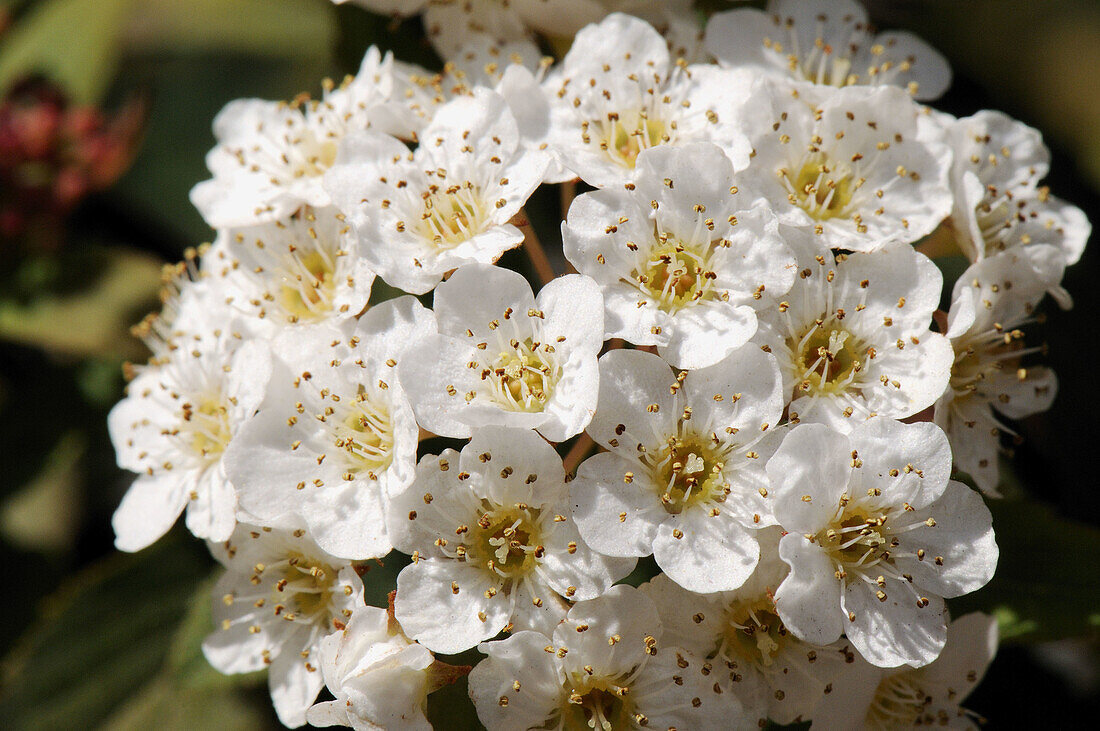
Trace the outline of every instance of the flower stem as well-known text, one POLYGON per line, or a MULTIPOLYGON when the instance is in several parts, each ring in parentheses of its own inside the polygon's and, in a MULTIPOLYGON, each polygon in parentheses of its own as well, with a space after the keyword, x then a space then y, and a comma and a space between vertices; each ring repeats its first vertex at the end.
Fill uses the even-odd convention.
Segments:
POLYGON ((563 459, 563 465, 567 475, 572 475, 581 461, 587 456, 596 445, 590 436, 586 432, 582 432, 577 440, 563 459))
POLYGON ((524 209, 522 209, 512 220, 512 223, 518 227, 524 234, 523 245, 534 268, 536 274, 543 287, 554 279, 556 275, 544 250, 524 209))

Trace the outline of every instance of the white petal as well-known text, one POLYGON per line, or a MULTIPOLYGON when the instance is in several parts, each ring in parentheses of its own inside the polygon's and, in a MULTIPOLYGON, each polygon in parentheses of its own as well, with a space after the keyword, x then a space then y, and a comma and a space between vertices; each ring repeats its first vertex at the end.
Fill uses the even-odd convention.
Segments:
POLYGON ((112 517, 112 526, 116 535, 115 545, 119 550, 131 552, 140 550, 152 544, 170 529, 188 502, 190 487, 186 481, 181 481, 174 476, 159 476, 154 478, 140 477, 132 484, 112 517))
POLYGON ((573 517, 581 534, 591 548, 608 556, 643 556, 651 554, 657 529, 668 517, 657 495, 656 488, 650 489, 641 480, 628 484, 623 476, 637 468, 635 463, 628 462, 612 453, 596 454, 582 462, 578 469, 577 476, 569 485, 574 504, 573 517))
POLYGON ((919 608, 912 592, 898 583, 882 602, 876 596, 874 586, 857 580, 846 587, 843 597, 843 609, 855 616, 845 624, 845 632, 853 645, 868 662, 880 667, 894 667, 905 664, 916 666, 926 665, 934 660, 943 648, 946 638, 946 629, 943 600, 935 596, 928 596, 929 603, 919 608))
POLYGON ((316 669, 311 672, 306 668, 307 662, 293 647, 287 646, 275 658, 270 667, 269 676, 270 693, 279 719, 285 726, 296 728, 306 724, 306 711, 313 704, 324 684, 322 673, 316 669))
POLYGON ((732 590, 741 586, 754 570, 759 559, 760 548, 754 536, 728 515, 721 513, 717 516, 709 515, 706 508, 687 509, 679 515, 662 523, 653 542, 653 552, 656 562, 671 579, 685 588, 700 593, 732 590))
POLYGON ((851 471, 849 442, 845 436, 823 425, 804 424, 795 427, 788 433, 780 447, 768 462, 766 470, 774 492, 773 506, 776 518, 786 530, 801 533, 815 533, 831 520, 848 485, 851 471))
POLYGON ((905 561, 906 568, 914 577, 915 584, 949 598, 975 591, 985 585, 993 577, 999 557, 999 550, 995 540, 991 515, 981 496, 962 483, 951 481, 935 503, 914 516, 919 519, 926 513, 933 517, 934 525, 915 532, 910 541, 911 546, 924 549, 926 557, 923 561, 909 559, 905 561))
POLYGON ((775 592, 776 609, 787 628, 800 638, 808 642, 823 645, 835 641, 846 629, 842 622, 841 587, 834 574, 835 570, 824 551, 798 534, 790 533, 782 538, 779 548, 780 557, 790 566, 791 571, 775 592))
POLYGON ((395 606, 396 617, 407 634, 436 653, 453 654, 473 647, 501 631, 511 616, 510 599, 502 591, 489 600, 483 593, 491 584, 482 570, 447 560, 425 559, 406 566, 398 576, 395 606), (481 621, 478 612, 484 612, 486 619, 481 621))
POLYGON ((522 631, 500 641, 481 645, 478 649, 489 657, 477 664, 469 675, 469 694, 475 705, 479 720, 491 731, 509 731, 515 729, 536 727, 545 722, 559 707, 564 698, 563 684, 551 654, 543 650, 550 642, 549 638, 536 632, 522 631), (502 697, 508 697, 507 705, 500 702, 502 697), (515 686, 517 682, 521 685, 517 693, 515 686))

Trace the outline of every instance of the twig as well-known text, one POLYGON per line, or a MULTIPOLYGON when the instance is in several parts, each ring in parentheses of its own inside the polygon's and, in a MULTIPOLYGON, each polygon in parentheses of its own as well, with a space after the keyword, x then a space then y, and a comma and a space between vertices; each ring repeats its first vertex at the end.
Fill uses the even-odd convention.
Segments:
POLYGON ((560 194, 561 220, 565 220, 572 202, 576 196, 576 181, 572 180, 562 183, 559 190, 560 194))
POLYGON ((962 254, 958 242, 958 234, 949 220, 945 221, 915 247, 917 251, 932 259, 954 255, 962 254))
POLYGON ((566 474, 570 475, 574 473, 579 464, 596 445, 590 436, 586 432, 582 432, 563 460, 563 464, 566 474))
POLYGON ((522 210, 512 219, 512 223, 518 227, 524 234, 523 245, 533 266, 542 286, 549 284, 556 276, 548 258, 524 210, 522 210))

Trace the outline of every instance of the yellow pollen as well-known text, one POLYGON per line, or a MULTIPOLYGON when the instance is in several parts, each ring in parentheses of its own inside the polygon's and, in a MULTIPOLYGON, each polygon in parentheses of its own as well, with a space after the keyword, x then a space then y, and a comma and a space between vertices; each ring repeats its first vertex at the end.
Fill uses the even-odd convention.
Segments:
POLYGON ((420 227, 423 236, 434 243, 437 249, 443 250, 450 249, 468 240, 481 231, 487 218, 481 202, 479 188, 470 184, 466 186, 454 186, 425 195, 420 227))
POLYGON ((851 202, 856 187, 849 169, 839 169, 822 153, 818 152, 810 155, 793 179, 787 170, 780 171, 796 203, 814 218, 822 221, 845 215, 851 202))

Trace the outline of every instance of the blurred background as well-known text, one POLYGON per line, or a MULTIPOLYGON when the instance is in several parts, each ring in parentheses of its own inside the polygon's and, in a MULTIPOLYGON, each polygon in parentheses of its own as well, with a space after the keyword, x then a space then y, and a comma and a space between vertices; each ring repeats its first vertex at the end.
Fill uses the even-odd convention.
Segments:
MULTIPOLYGON (((225 678, 207 666, 197 646, 209 628, 209 579, 214 565, 203 546, 179 529, 145 552, 130 556, 114 553, 109 518, 132 477, 116 468, 105 416, 123 392, 122 363, 147 356, 128 328, 158 306, 161 267, 213 235, 188 201, 188 190, 207 175, 203 157, 214 143, 210 121, 225 103, 237 97, 288 99, 303 91, 319 95, 321 78, 353 73, 370 43, 435 69, 439 66, 417 19, 399 22, 325 0, 0 0, 0 553, 5 587, 0 626, 0 726, 7 728, 276 728, 263 677, 225 678)), ((1022 424, 1004 500, 991 506, 1003 554, 998 574, 987 588, 951 606, 956 613, 982 608, 1000 619, 1004 644, 984 683, 966 705, 999 727, 1094 727, 1100 712, 1100 396, 1100 327, 1100 250, 1093 244, 1063 282, 1077 303, 1069 313, 1046 304, 1047 321, 1028 338, 1049 343, 1048 362, 1060 376, 1061 390, 1052 410, 1022 424)), ((910 28, 942 51, 955 69, 954 86, 936 106, 957 116, 998 108, 1042 130, 1054 154, 1049 187, 1100 221, 1100 3, 1090 0, 869 0, 869 11, 880 29, 910 28)), ((437 728, 466 728, 436 707, 437 728)), ((752 4, 707 0, 707 9, 752 4)), ((946 261, 945 273, 957 277, 960 263, 946 261)))

